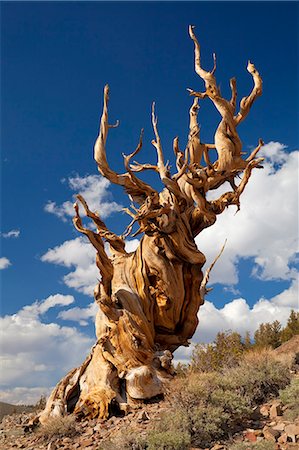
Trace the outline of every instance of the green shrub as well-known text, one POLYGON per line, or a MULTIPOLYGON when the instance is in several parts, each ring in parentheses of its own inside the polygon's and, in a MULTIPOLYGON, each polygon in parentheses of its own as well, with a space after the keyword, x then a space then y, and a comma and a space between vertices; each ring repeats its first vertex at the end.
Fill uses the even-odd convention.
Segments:
POLYGON ((287 386, 290 381, 290 375, 288 367, 281 362, 277 360, 272 351, 265 349, 261 351, 251 351, 245 354, 237 367, 223 372, 223 382, 229 385, 236 390, 241 397, 247 398, 250 405, 255 406, 273 397, 278 396, 280 390, 287 386))
POLYGON ((213 405, 199 405, 198 407, 193 409, 191 419, 192 439, 192 443, 196 446, 207 446, 211 443, 220 438, 224 437, 226 433, 225 426, 226 423, 229 418, 229 414, 225 413, 222 407, 213 405))
POLYGON ((190 367, 192 371, 205 372, 218 371, 225 367, 232 367, 236 365, 240 359, 245 348, 242 342, 241 335, 236 332, 227 331, 218 333, 214 342, 207 345, 201 344, 197 344, 194 349, 192 355, 191 363, 190 367))
MULTIPOLYGON (((180 412, 181 432, 189 432, 192 444, 196 446, 207 446, 220 439, 229 437, 235 430, 238 425, 251 417, 253 407, 278 395, 280 389, 284 388, 289 383, 290 379, 288 366, 277 360, 273 351, 264 349, 260 351, 250 351, 244 353, 237 366, 223 369, 209 373, 192 371, 185 379, 178 379, 174 384, 174 409, 180 412)), ((169 422, 176 424, 176 420, 170 415, 169 422)), ((164 430, 170 428, 164 424, 164 430)))
POLYGON ((297 378, 293 378, 291 382, 285 389, 280 391, 280 398, 284 405, 291 407, 299 403, 299 379, 297 378))
POLYGON ((292 421, 293 420, 299 416, 299 380, 298 378, 294 378, 291 382, 289 386, 288 386, 283 390, 280 391, 280 398, 284 405, 286 405, 288 408, 285 413, 285 418, 292 421))
POLYGON ((156 422, 154 429, 148 432, 146 437, 143 443, 144 447, 148 450, 184 450, 190 448, 191 440, 191 436, 189 431, 190 423, 188 412, 179 405, 176 404, 172 412, 164 415, 161 420, 156 422))
POLYGON ((148 433, 147 440, 147 444, 146 446, 147 450, 187 450, 190 448, 191 440, 189 432, 183 432, 178 430, 174 430, 162 431, 154 430, 148 433))

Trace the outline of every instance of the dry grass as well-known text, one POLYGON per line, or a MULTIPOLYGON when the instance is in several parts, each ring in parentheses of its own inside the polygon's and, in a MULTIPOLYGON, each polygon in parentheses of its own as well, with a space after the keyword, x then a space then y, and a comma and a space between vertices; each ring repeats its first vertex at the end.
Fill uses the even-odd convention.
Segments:
POLYGON ((37 435, 45 440, 54 439, 52 438, 72 437, 77 434, 76 425, 76 419, 74 415, 68 415, 63 417, 54 417, 49 419, 45 424, 40 426, 36 431, 37 435))

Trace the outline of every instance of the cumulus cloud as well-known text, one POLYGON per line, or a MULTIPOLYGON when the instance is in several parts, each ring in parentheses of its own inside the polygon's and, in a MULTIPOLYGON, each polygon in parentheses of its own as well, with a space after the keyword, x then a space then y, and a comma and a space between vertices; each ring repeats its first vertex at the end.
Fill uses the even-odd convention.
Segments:
POLYGON ((20 230, 16 229, 12 229, 14 230, 11 230, 6 233, 1 233, 1 236, 4 238, 18 238, 20 234, 20 230))
MULTIPOLYGON (((95 250, 93 247, 85 237, 79 237, 75 239, 66 241, 60 245, 48 250, 41 258, 42 261, 57 264, 68 268, 72 267, 76 268, 64 276, 63 280, 66 285, 84 294, 92 296, 94 288, 100 278, 100 274, 95 263, 95 250)), ((126 241, 126 250, 129 252, 134 251, 137 247, 139 242, 138 239, 134 239, 126 241)))
POLYGON ((69 268, 74 267, 75 269, 64 276, 63 279, 64 283, 69 287, 73 288, 78 291, 91 296, 93 295, 93 290, 100 275, 95 263, 95 250, 88 240, 83 237, 79 237, 75 239, 66 241, 60 245, 48 250, 41 258, 42 261, 61 265, 69 268))
POLYGON ((4 257, 0 257, 0 270, 2 270, 8 268, 11 264, 10 260, 8 258, 4 257))
POLYGON ((54 294, 56 295, 51 295, 45 299, 40 301, 35 301, 33 304, 24 306, 21 311, 20 314, 23 318, 37 316, 41 315, 47 312, 51 308, 58 306, 68 306, 74 302, 74 297, 71 295, 54 294))
POLYGON ((2 402, 10 403, 16 405, 32 405, 36 404, 41 397, 42 396, 48 397, 50 394, 54 386, 52 387, 35 387, 31 388, 23 387, 16 387, 0 391, 0 398, 2 402))
POLYGON ((288 289, 286 289, 279 294, 269 299, 261 298, 251 308, 245 298, 236 298, 219 309, 212 303, 208 301, 201 307, 198 314, 199 322, 198 328, 192 339, 190 347, 178 349, 175 353, 175 361, 187 363, 191 356, 195 343, 207 343, 214 340, 218 332, 232 330, 240 333, 244 337, 248 330, 253 338, 254 333, 261 323, 273 322, 278 319, 284 327, 292 309, 298 309, 298 280, 294 279, 288 289))
POLYGON ((87 326, 90 319, 94 320, 95 317, 98 310, 98 305, 94 302, 92 302, 85 308, 76 307, 65 310, 59 312, 58 317, 59 318, 63 320, 66 320, 78 322, 81 326, 87 326))
MULTIPOLYGON (((253 275, 264 280, 278 279, 291 280, 296 274, 292 267, 296 252, 298 252, 298 193, 298 151, 288 153, 282 144, 275 142, 271 142, 264 146, 261 153, 265 157, 264 170, 255 170, 241 198, 241 210, 236 214, 236 209, 231 207, 218 217, 216 224, 200 233, 196 240, 198 246, 207 257, 207 263, 210 263, 221 248, 226 238, 228 239, 225 251, 211 273, 211 283, 234 284, 238 283, 238 261, 242 258, 252 258, 254 263, 253 275)), ((223 186, 220 192, 212 192, 213 199, 217 197, 227 188, 223 186)))
MULTIPOLYGON (((77 176, 68 178, 68 187, 75 192, 74 199, 75 201, 75 194, 81 194, 87 202, 91 210, 98 211, 102 218, 106 218, 114 212, 122 210, 122 206, 112 200, 112 196, 108 189, 111 183, 105 178, 99 175, 88 175, 84 177, 77 176)), ((45 206, 45 211, 54 214, 65 222, 68 217, 74 215, 73 202, 69 201, 65 201, 61 205, 57 205, 55 201, 49 201, 45 206)), ((64 182, 67 180, 61 180, 64 182)))
POLYGON ((73 327, 60 326, 56 323, 46 323, 43 318, 43 314, 51 308, 59 306, 65 306, 71 304, 74 300, 72 296, 64 296, 59 293, 43 300, 24 307, 15 314, 5 316, 0 318, 1 339, 1 363, 0 386, 7 401, 15 399, 17 394, 23 397, 18 400, 23 402, 27 395, 37 397, 56 382, 72 368, 81 364, 93 344, 93 340, 73 327), (70 349, 77 349, 71 352, 70 349))

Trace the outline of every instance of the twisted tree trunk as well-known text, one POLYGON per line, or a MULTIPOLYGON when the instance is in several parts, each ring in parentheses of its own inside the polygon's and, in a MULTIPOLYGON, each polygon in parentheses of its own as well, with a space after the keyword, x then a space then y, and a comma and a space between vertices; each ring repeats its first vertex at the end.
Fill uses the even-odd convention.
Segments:
POLYGON ((203 303, 211 266, 203 277, 202 268, 206 259, 196 246, 195 237, 205 228, 214 224, 218 215, 231 205, 239 205, 239 199, 250 177, 252 169, 259 166, 263 158, 255 158, 261 146, 262 141, 247 159, 242 159, 241 142, 236 130, 237 126, 247 115, 254 99, 261 94, 262 80, 253 65, 249 64, 248 69, 254 80, 253 92, 241 101, 240 112, 235 115, 236 101, 236 81, 231 79, 232 97, 229 102, 221 96, 214 74, 216 67, 215 56, 213 70, 208 72, 201 68, 200 48, 191 26, 190 35, 195 45, 195 68, 197 73, 205 82, 206 90, 203 94, 189 90, 195 98, 190 110, 190 129, 188 142, 184 152, 179 149, 178 139, 174 139, 177 173, 172 175, 164 159, 154 106, 152 113, 152 121, 155 138, 152 143, 157 153, 157 165, 133 163, 129 162, 142 149, 142 132, 136 151, 124 157, 125 173, 117 174, 108 165, 106 154, 106 142, 109 128, 108 117, 109 87, 104 88, 104 102, 99 135, 95 144, 95 157, 100 173, 113 183, 123 186, 135 206, 131 209, 126 209, 132 220, 123 236, 118 236, 107 229, 99 215, 91 211, 83 198, 78 195, 78 201, 82 204, 87 216, 93 221, 97 231, 83 227, 77 202, 74 206, 75 210, 74 224, 78 231, 86 235, 97 252, 96 263, 102 278, 95 290, 95 300, 99 307, 96 319, 96 329, 97 341, 88 357, 79 368, 74 369, 61 380, 53 391, 39 419, 42 423, 52 416, 65 414, 69 412, 91 417, 107 418, 114 408, 124 409, 131 401, 147 399, 163 394, 165 382, 173 376, 172 353, 181 345, 187 346, 198 325, 197 312, 203 303), (215 144, 201 144, 197 119, 198 99, 209 97, 220 113, 222 118, 215 135, 215 144), (136 173, 145 170, 154 170, 159 176, 165 187, 160 193, 137 177, 136 173), (227 181, 231 182, 232 190, 213 201, 207 201, 206 194, 209 190, 217 188, 227 181), (125 248, 125 236, 144 234, 136 251, 127 254, 125 248), (218 160, 212 164, 209 157, 210 148, 216 148, 218 160), (105 240, 110 245, 110 257, 106 253, 104 247, 105 240), (234 178, 243 173, 239 186, 235 184, 234 178), (132 235, 132 229, 137 222, 139 230, 132 235))

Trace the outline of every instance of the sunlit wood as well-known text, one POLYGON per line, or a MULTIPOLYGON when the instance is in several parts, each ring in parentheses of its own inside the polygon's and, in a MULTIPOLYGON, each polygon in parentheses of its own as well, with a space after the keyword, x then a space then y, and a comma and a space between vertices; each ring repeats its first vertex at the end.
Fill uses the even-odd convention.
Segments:
POLYGON ((237 96, 236 79, 231 79, 231 99, 227 100, 222 97, 215 78, 216 58, 211 72, 205 71, 202 67, 199 43, 194 33, 194 27, 190 26, 189 33, 195 47, 195 71, 204 82, 206 91, 202 93, 189 89, 194 99, 189 112, 190 120, 187 147, 182 151, 179 147, 178 138, 174 139, 173 146, 176 158, 176 173, 171 174, 169 164, 165 163, 154 103, 152 110, 152 121, 154 137, 152 144, 156 150, 157 164, 142 164, 130 161, 142 150, 143 131, 140 136, 136 150, 124 158, 125 172, 119 175, 110 168, 106 152, 108 131, 118 125, 109 125, 108 116, 109 86, 105 86, 100 130, 95 144, 94 155, 100 173, 113 183, 123 186, 132 201, 131 209, 125 210, 133 219, 121 237, 108 230, 98 214, 91 211, 84 199, 80 195, 74 206, 75 211, 74 224, 77 230, 86 236, 97 251, 96 262, 101 278, 95 290, 95 300, 99 308, 96 318, 96 329, 97 341, 89 356, 80 367, 71 371, 54 389, 40 418, 41 423, 46 421, 48 417, 72 412, 83 416, 107 418, 114 406, 124 410, 131 401, 147 399, 164 394, 165 382, 173 376, 172 354, 180 345, 188 346, 198 324, 198 310, 204 302, 210 271, 220 254, 204 275, 202 270, 206 260, 204 254, 197 248, 195 237, 204 229, 213 225, 220 214, 231 205, 240 206, 240 197, 246 186, 254 168, 259 168, 263 158, 255 158, 263 143, 260 139, 258 146, 247 159, 243 159, 242 144, 237 132, 237 126, 247 116, 254 101, 262 92, 262 79, 253 64, 249 63, 247 69, 253 78, 254 86, 250 95, 242 99, 239 112, 235 113, 237 96), (206 144, 201 142, 198 122, 199 100, 210 99, 222 117, 215 134, 215 144, 206 144), (138 178, 137 173, 145 170, 152 170, 159 175, 165 188, 160 192, 138 178), (211 202, 207 200, 207 192, 221 186, 228 181, 232 189, 211 202), (125 237, 143 234, 136 251, 129 253, 125 250, 125 237), (94 225, 91 229, 84 226, 79 213, 79 202, 94 225), (209 155, 210 149, 215 149, 218 156, 213 164, 209 155), (109 257, 106 252, 105 241, 110 247, 109 257), (133 228, 137 223, 138 229, 133 234, 133 228))

